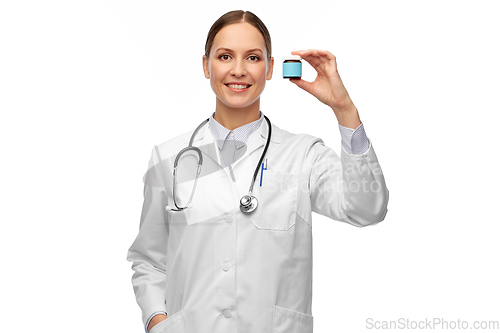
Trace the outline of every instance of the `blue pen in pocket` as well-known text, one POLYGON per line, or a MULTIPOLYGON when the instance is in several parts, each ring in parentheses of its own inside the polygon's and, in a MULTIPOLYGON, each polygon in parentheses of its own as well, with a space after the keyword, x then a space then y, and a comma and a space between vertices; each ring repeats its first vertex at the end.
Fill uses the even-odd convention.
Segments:
POLYGON ((264 167, 264 162, 262 162, 261 169, 261 175, 260 182, 260 186, 262 186, 263 176, 263 171, 266 170, 267 170, 267 158, 266 161, 266 167, 264 167))

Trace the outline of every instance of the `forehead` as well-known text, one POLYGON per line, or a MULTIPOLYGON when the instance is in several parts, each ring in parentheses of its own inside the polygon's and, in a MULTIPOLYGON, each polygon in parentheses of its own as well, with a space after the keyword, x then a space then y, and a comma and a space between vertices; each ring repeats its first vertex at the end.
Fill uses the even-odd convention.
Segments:
POLYGON ((219 31, 215 37, 212 48, 216 50, 221 47, 232 49, 236 51, 239 50, 246 50, 256 48, 260 48, 266 53, 264 38, 258 29, 246 22, 240 22, 242 23, 237 23, 226 26, 219 31))

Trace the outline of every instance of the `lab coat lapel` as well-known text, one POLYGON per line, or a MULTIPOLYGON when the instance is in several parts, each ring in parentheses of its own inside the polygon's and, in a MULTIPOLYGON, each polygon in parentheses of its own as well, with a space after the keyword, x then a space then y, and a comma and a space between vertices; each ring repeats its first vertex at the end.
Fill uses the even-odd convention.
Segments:
MULTIPOLYGON (((256 150, 265 145, 267 141, 268 131, 268 125, 267 120, 263 119, 262 123, 256 131, 250 135, 247 141, 246 147, 246 151, 242 157, 236 161, 235 160, 234 167, 246 158, 256 150)), ((281 143, 281 132, 277 127, 273 126, 272 127, 271 141, 277 143, 281 143)))
MULTIPOLYGON (((222 168, 222 166, 220 163, 217 151, 218 149, 215 143, 215 141, 209 127, 209 123, 205 124, 198 132, 195 137, 193 141, 193 145, 199 148, 202 152, 204 156, 210 158, 222 168)), ((191 135, 184 140, 184 145, 187 146, 191 137, 191 135)))

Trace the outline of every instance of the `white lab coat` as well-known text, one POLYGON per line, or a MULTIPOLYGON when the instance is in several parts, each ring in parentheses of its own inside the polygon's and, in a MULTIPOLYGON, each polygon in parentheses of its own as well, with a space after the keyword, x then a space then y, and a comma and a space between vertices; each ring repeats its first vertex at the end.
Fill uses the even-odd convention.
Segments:
MULTIPOLYGON (((169 318, 152 328, 152 333, 313 333, 312 298, 312 212, 360 227, 375 224, 383 220, 387 212, 388 194, 383 175, 371 142, 368 151, 361 155, 350 155, 342 149, 341 158, 318 138, 304 134, 292 134, 272 124, 272 139, 266 155, 267 167, 263 174, 263 183, 260 187, 261 170, 259 171, 253 193, 259 200, 258 208, 248 215, 240 211, 239 199, 248 192, 252 177, 265 145, 268 132, 267 122, 263 121, 260 127, 248 137, 246 153, 230 167, 222 168, 219 153, 208 125, 201 127, 192 144, 202 149, 204 158, 202 172, 198 181, 192 207, 180 212, 165 210, 166 205, 172 206, 172 179, 173 161, 180 150, 187 146, 193 130, 158 146, 159 158, 154 148, 145 180, 144 199, 139 234, 127 253, 134 272, 132 282, 144 323, 157 311, 166 311, 169 318)), ((188 197, 193 182, 186 178, 179 185, 179 193, 188 197)))

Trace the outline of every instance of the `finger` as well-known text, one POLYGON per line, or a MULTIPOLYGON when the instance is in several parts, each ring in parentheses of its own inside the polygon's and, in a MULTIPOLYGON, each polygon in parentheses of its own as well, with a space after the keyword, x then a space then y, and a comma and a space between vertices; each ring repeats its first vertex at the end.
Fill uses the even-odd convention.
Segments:
POLYGON ((318 50, 318 54, 323 57, 326 57, 327 60, 336 60, 336 58, 333 54, 328 51, 324 50, 318 50))
POLYGON ((297 55, 299 55, 314 68, 317 70, 317 67, 321 65, 321 61, 319 56, 316 51, 318 50, 309 49, 311 50, 306 50, 296 51, 292 52, 292 54, 297 55))
POLYGON ((323 61, 333 68, 334 71, 337 71, 337 67, 336 58, 333 54, 327 51, 323 50, 318 50, 318 54, 321 56, 323 61))
POLYGON ((310 57, 313 58, 317 58, 319 59, 324 57, 324 52, 328 52, 326 51, 322 51, 314 49, 308 49, 310 50, 300 51, 299 53, 302 57, 306 58, 310 57))
POLYGON ((320 50, 310 49, 312 50, 300 51, 295 51, 291 53, 293 54, 297 54, 304 58, 314 58, 319 59, 322 63, 326 63, 336 59, 336 58, 333 54, 328 51, 324 50, 320 50))
POLYGON ((336 59, 334 55, 327 51, 321 50, 307 50, 309 51, 303 53, 303 58, 307 61, 311 63, 318 64, 326 64, 330 65, 333 61, 334 63, 336 59))
POLYGON ((314 56, 315 56, 317 50, 311 49, 307 50, 292 51, 293 56, 294 55, 299 55, 303 58, 314 56))
POLYGON ((314 50, 299 50, 297 51, 292 51, 291 54, 294 55, 298 55, 305 60, 309 62, 307 58, 310 60, 313 58, 310 56, 314 50))
POLYGON ((302 89, 312 94, 313 84, 310 82, 297 78, 291 78, 290 81, 291 82, 295 84, 302 89))
POLYGON ((320 58, 328 61, 330 60, 334 60, 335 56, 331 53, 329 51, 323 50, 310 49, 308 50, 302 50, 292 51, 291 53, 294 55, 298 55, 306 57, 310 56, 320 58))
POLYGON ((327 76, 337 71, 337 67, 336 58, 333 54, 328 51, 324 50, 307 50, 302 53, 304 59, 313 66, 318 73, 323 76, 327 76))
POLYGON ((321 75, 327 75, 329 66, 330 67, 336 68, 335 58, 331 52, 319 50, 311 49, 306 51, 296 52, 306 61, 321 75))
POLYGON ((327 76, 333 72, 337 71, 336 59, 334 55, 328 51, 324 50, 310 49, 308 50, 303 50, 293 51, 292 54, 299 55, 315 69, 318 74, 322 76, 327 76))

